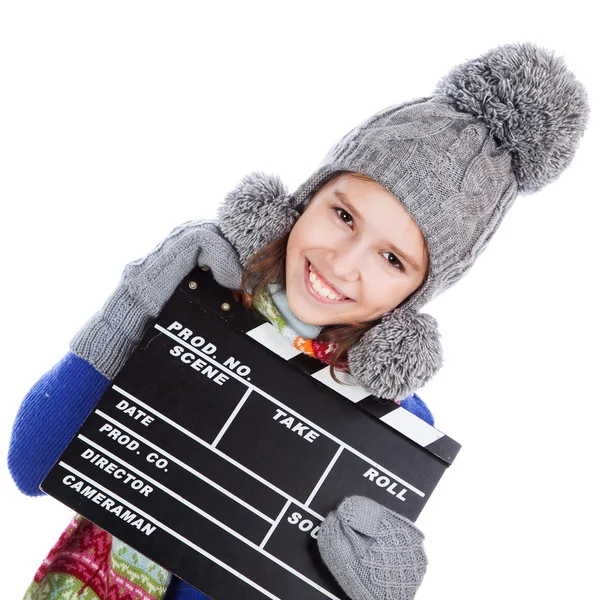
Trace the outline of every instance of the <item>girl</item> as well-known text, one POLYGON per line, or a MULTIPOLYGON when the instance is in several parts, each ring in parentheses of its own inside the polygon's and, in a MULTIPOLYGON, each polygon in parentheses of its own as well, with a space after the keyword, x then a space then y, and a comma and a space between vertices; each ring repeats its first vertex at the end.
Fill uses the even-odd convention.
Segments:
MULTIPOLYGON (((220 208, 217 223, 189 222, 176 229, 144 259, 128 264, 118 287, 104 306, 73 339, 70 352, 30 390, 16 416, 8 461, 15 482, 25 494, 39 495, 39 484, 177 286, 196 264, 207 265, 220 285, 246 292, 245 299, 279 329, 297 348, 331 365, 331 370, 348 371, 359 384, 383 399, 392 399, 431 423, 431 414, 415 393, 441 366, 442 355, 435 319, 419 311, 426 303, 460 279, 483 251, 519 192, 534 192, 557 177, 571 161, 588 119, 587 94, 559 58, 531 44, 505 45, 455 68, 429 97, 384 109, 353 129, 334 146, 317 170, 291 196, 277 178, 257 174, 244 178, 220 208)), ((327 517, 319 532, 318 545, 322 558, 350 599, 414 598, 427 566, 420 532, 410 521, 366 498, 351 496, 327 517)), ((36 574, 27 598, 137 598, 198 599, 206 597, 87 521, 76 516, 36 574)))

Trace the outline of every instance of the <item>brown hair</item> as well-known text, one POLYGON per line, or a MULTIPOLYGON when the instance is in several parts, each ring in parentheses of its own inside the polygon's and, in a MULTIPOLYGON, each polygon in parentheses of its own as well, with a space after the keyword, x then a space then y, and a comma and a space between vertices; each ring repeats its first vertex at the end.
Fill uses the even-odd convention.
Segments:
MULTIPOLYGON (((242 278, 242 290, 253 289, 253 294, 257 293, 269 284, 278 284, 285 290, 286 272, 286 250, 290 231, 284 236, 279 238, 265 246, 252 255, 243 269, 242 278)), ((334 369, 347 371, 344 365, 347 359, 346 354, 349 348, 355 344, 367 331, 381 322, 382 318, 367 322, 354 322, 350 324, 325 325, 316 339, 320 341, 336 343, 336 347, 330 365, 330 374, 335 381, 342 383, 336 376, 334 369)), ((323 186, 344 173, 350 173, 354 176, 364 181, 374 182, 371 178, 359 173, 344 171, 339 171, 332 174, 313 192, 310 201, 316 192, 323 186)), ((404 302, 419 290, 428 278, 429 263, 427 259, 427 270, 421 284, 404 302)), ((302 209, 306 208, 308 201, 302 209)))

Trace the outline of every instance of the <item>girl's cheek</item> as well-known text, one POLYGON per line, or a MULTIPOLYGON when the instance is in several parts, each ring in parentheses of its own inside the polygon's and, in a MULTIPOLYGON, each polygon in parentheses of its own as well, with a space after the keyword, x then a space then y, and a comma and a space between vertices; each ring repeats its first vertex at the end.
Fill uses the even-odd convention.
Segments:
POLYGON ((314 221, 304 229, 304 238, 308 245, 318 247, 323 246, 327 241, 331 239, 334 233, 330 227, 322 222, 314 221))

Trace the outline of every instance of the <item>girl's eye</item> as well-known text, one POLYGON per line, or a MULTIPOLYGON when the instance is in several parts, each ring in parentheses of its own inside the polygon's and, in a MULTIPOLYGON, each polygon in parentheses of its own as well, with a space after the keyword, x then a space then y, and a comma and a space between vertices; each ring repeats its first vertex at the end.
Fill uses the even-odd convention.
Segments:
POLYGON ((336 211, 336 212, 338 216, 343 222, 352 226, 353 220, 351 216, 348 212, 343 209, 337 207, 333 209, 336 211), (347 221, 345 217, 349 217, 347 221))
MULTIPOLYGON (((390 252, 384 252, 383 254, 390 255, 386 262, 391 267, 404 272, 405 270, 403 263, 393 254, 390 252)), ((347 211, 343 209, 338 207, 334 207, 339 219, 344 223, 352 227, 353 220, 351 215, 347 211)))
POLYGON ((383 255, 387 254, 391 260, 387 260, 388 264, 394 268, 398 269, 401 271, 405 271, 404 266, 402 262, 393 254, 389 252, 384 252, 383 255))

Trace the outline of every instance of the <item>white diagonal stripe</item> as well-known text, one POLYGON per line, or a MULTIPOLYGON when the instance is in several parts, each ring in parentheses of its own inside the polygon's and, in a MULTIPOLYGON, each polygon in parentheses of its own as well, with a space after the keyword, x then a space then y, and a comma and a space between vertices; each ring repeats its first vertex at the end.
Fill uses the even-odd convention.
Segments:
POLYGON ((265 322, 259 326, 246 332, 248 336, 254 339, 286 360, 288 360, 301 353, 287 339, 283 337, 271 323, 265 322))
POLYGON ((423 447, 425 447, 445 435, 412 413, 402 407, 397 407, 399 408, 383 416, 380 420, 386 423, 407 437, 423 447))
POLYGON ((332 377, 330 373, 330 366, 326 367, 312 374, 311 376, 347 398, 354 403, 358 402, 371 394, 365 389, 357 384, 355 380, 350 374, 336 370, 337 377, 344 383, 344 385, 337 383, 332 377))

